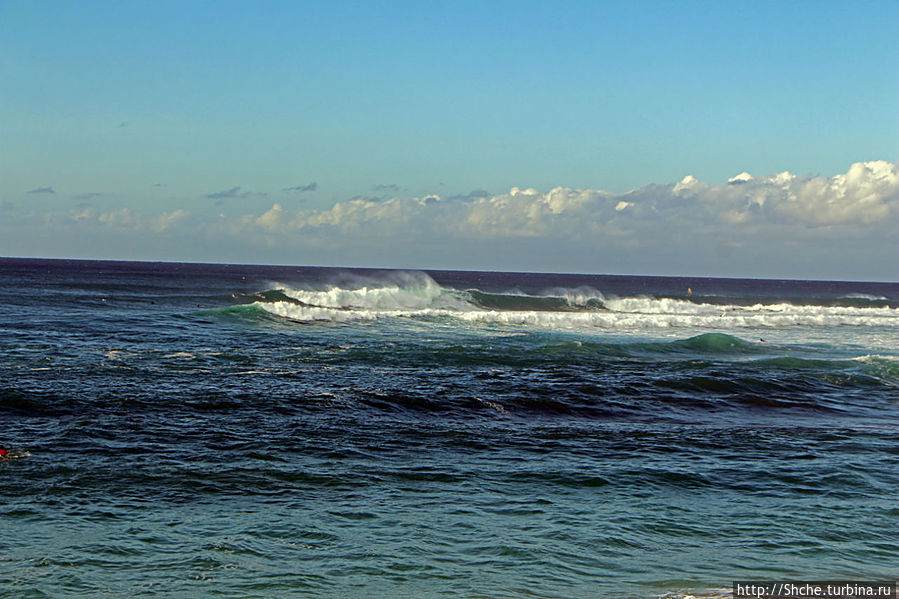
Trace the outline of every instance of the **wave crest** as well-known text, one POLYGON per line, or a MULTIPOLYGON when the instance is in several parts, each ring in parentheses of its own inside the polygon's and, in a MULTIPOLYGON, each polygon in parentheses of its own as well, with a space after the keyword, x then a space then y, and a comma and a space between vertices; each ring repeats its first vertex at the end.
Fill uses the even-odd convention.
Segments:
POLYGON ((449 307, 455 303, 452 296, 429 276, 424 273, 412 272, 394 272, 383 278, 356 276, 344 276, 340 282, 328 285, 324 288, 282 288, 284 295, 307 307, 326 308, 344 310, 416 310, 442 306, 449 307))
POLYGON ((541 293, 501 292, 473 289, 460 290, 442 287, 425 273, 395 272, 381 277, 344 277, 341 281, 316 288, 291 288, 286 286, 254 296, 254 305, 271 314, 296 321, 369 321, 390 318, 416 319, 421 320, 450 318, 469 323, 529 326, 550 329, 638 329, 697 328, 731 329, 803 326, 858 326, 899 327, 899 309, 886 306, 826 305, 811 303, 790 303, 780 300, 770 303, 728 303, 719 300, 711 304, 702 298, 636 296, 632 297, 608 297, 598 290, 586 287, 549 289, 541 293))

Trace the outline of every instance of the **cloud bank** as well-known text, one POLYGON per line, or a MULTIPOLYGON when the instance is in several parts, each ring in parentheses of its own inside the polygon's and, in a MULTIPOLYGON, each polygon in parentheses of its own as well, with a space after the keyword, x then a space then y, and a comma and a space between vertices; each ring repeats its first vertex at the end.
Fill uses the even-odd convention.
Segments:
MULTIPOLYGON (((182 210, 141 216, 126 209, 117 212, 56 214, 54 218, 97 228, 121 229, 203 240, 204 247, 230 248, 217 261, 269 262, 305 264, 667 274, 897 279, 897 232, 899 228, 899 164, 882 161, 854 163, 846 173, 831 177, 799 176, 787 172, 759 177, 743 172, 721 185, 707 184, 690 175, 676 183, 648 186, 625 193, 558 187, 549 191, 515 188, 498 196, 479 192, 445 199, 438 195, 384 199, 354 198, 320 210, 292 210, 279 203, 257 214, 212 218, 182 210)), ((236 187, 223 193, 230 198, 241 193, 236 187)), ((216 257, 202 254, 194 259, 210 260, 216 257)))
POLYGON ((327 231, 399 233, 410 228, 459 238, 564 236, 586 238, 598 235, 615 235, 660 225, 685 231, 750 231, 772 226, 829 227, 894 223, 899 209, 899 166, 893 163, 874 161, 853 164, 847 173, 828 178, 799 177, 788 172, 757 178, 744 172, 723 185, 709 185, 689 175, 676 184, 649 186, 620 195, 600 190, 558 187, 547 192, 513 187, 508 193, 490 196, 476 194, 449 202, 436 195, 384 200, 358 198, 338 203, 326 210, 305 210, 290 213, 277 204, 257 218, 245 217, 241 223, 249 230, 255 226, 285 234, 327 231))

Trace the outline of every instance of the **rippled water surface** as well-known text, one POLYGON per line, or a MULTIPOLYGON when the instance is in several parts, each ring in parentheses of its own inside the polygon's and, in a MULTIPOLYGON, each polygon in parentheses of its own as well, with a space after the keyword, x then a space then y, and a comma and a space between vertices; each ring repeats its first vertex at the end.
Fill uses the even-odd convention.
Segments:
POLYGON ((54 261, 0 259, 0 441, 11 453, 0 461, 0 597, 633 597, 716 592, 736 579, 895 579, 899 514, 899 284, 762 281, 499 273, 374 271, 275 267, 54 261))

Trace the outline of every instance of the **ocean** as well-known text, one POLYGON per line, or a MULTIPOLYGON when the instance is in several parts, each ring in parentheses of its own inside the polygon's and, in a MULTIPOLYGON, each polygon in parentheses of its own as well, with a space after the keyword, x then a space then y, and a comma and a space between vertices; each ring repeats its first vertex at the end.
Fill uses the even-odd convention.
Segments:
POLYGON ((10 453, 0 463, 0 597, 313 597, 620 598, 726 594, 734 579, 865 580, 899 578, 899 284, 547 274, 4 259, 0 261, 0 440, 10 453))

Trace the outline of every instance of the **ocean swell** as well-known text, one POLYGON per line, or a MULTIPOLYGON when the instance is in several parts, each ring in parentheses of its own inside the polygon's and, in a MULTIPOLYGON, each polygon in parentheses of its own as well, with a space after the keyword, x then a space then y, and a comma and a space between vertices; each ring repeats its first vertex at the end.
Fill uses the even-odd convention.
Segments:
POLYGON ((499 292, 476 289, 455 289, 442 287, 424 273, 400 273, 387 280, 368 279, 319 289, 294 289, 286 286, 254 296, 254 305, 274 315, 294 321, 307 322, 325 321, 338 322, 408 319, 420 320, 453 319, 464 323, 534 327, 553 330, 706 328, 721 329, 844 326, 899 327, 899 309, 886 306, 835 305, 826 303, 802 303, 774 300, 770 303, 728 304, 720 298, 713 304, 701 299, 645 296, 623 297, 608 297, 596 290, 587 288, 567 289, 554 288, 543 293, 499 292))

